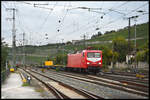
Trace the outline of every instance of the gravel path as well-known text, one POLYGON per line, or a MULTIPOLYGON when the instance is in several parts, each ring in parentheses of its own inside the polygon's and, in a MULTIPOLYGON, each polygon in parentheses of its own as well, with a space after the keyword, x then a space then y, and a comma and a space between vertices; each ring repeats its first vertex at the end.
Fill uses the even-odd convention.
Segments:
MULTIPOLYGON (((56 98, 44 85, 40 82, 34 78, 32 77, 31 83, 30 86, 35 88, 35 91, 40 92, 40 93, 44 100, 45 99, 56 99, 56 98)), ((37 74, 31 73, 34 75, 38 75, 39 78, 43 78, 43 77, 37 74)), ((46 78, 44 79, 47 79, 48 83, 50 81, 46 78)), ((22 71, 24 72, 25 71, 21 70, 22 71)), ((27 72, 26 74, 28 75, 27 72)))
POLYGON ((18 75, 20 74, 15 73, 11 73, 8 79, 7 79, 5 84, 2 84, 2 89, 1 87, 2 95, 2 99, 34 99, 38 98, 40 99, 44 99, 44 97, 42 97, 40 93, 35 91, 33 87, 29 86, 22 86, 22 81, 20 76, 18 75))

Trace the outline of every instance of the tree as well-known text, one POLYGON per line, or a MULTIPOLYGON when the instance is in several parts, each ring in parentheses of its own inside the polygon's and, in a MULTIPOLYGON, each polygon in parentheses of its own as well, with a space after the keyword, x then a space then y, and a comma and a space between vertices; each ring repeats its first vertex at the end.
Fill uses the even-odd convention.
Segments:
POLYGON ((128 42, 122 37, 118 37, 114 39, 113 40, 112 42, 113 44, 112 43, 113 47, 114 50, 112 51, 119 53, 117 54, 118 56, 118 61, 121 62, 125 61, 127 53, 128 53, 128 42))
POLYGON ((143 61, 144 56, 145 52, 146 51, 138 51, 136 54, 136 58, 135 58, 137 62, 137 67, 139 62, 139 61, 143 61))
POLYGON ((68 40, 66 44, 69 45, 71 45, 73 43, 69 41, 68 40))
POLYGON ((139 47, 139 51, 136 53, 136 55, 137 65, 139 61, 144 61, 148 63, 149 63, 149 42, 145 43, 140 49, 139 47))
POLYGON ((145 43, 145 44, 143 48, 144 52, 144 61, 148 61, 146 62, 149 63, 149 42, 145 43))
POLYGON ((67 64, 67 54, 58 54, 55 59, 54 62, 55 60, 55 64, 67 64))
POLYGON ((91 38, 92 39, 96 38, 96 35, 92 35, 91 38))
POLYGON ((61 55, 57 55, 56 58, 56 62, 54 63, 58 64, 61 64, 62 56, 61 55))
POLYGON ((99 36, 103 35, 102 34, 99 30, 98 35, 99 36))

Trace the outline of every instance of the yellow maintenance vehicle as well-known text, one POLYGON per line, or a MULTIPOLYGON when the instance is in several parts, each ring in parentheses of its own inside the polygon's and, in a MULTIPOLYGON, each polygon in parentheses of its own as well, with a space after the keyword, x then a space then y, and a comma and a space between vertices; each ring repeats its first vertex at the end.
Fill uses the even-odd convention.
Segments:
POLYGON ((14 67, 11 67, 10 70, 10 72, 14 72, 15 68, 14 70, 14 67))
POLYGON ((45 72, 44 68, 49 68, 53 66, 53 61, 45 61, 44 63, 44 67, 40 70, 43 72, 45 72))
POLYGON ((48 66, 52 66, 53 65, 53 61, 45 61, 45 62, 44 66, 47 67, 48 66))

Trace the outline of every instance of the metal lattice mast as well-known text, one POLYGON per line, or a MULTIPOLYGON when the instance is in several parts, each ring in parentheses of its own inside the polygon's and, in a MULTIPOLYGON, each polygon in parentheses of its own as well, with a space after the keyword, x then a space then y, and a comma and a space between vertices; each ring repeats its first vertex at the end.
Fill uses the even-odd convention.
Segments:
POLYGON ((9 18, 7 19, 12 19, 13 21, 12 34, 12 38, 13 36, 12 41, 12 50, 13 60, 13 64, 12 62, 13 68, 16 64, 16 35, 15 22, 15 11, 18 9, 12 8, 8 8, 5 10, 9 10, 13 11, 13 18, 9 18))
POLYGON ((23 33, 23 55, 24 53, 23 58, 23 66, 25 66, 25 33, 23 33))

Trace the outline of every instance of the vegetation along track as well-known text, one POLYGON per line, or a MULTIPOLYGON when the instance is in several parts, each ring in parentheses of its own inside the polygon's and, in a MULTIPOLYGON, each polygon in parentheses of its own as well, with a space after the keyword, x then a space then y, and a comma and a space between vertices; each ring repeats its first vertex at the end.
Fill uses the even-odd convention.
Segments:
POLYGON ((65 84, 57 80, 51 78, 40 73, 33 71, 30 70, 30 72, 24 69, 22 69, 33 77, 35 78, 41 82, 51 91, 52 91, 52 92, 57 98, 62 99, 66 98, 70 99, 72 98, 76 98, 89 99, 87 98, 94 99, 105 99, 103 98, 98 96, 90 93, 84 90, 80 89, 80 90, 73 87, 65 84), (42 80, 45 78, 46 78, 50 80, 51 80, 51 82, 47 82, 42 80), (40 79, 36 76, 39 75, 41 76, 39 77, 43 76, 41 77, 45 77, 40 79), (38 75, 35 75, 36 74, 38 75))
MULTIPOLYGON (((63 76, 61 75, 72 78, 79 80, 88 82, 93 83, 95 84, 104 86, 117 89, 131 93, 132 93, 144 96, 148 96, 148 87, 144 86, 140 84, 128 82, 128 83, 125 81, 123 81, 123 83, 118 81, 110 80, 109 80, 106 78, 95 77, 91 75, 80 75, 69 73, 61 73, 55 72, 53 71, 53 74, 59 75, 63 76)), ((52 72, 52 71, 50 72, 51 74, 52 72)))

